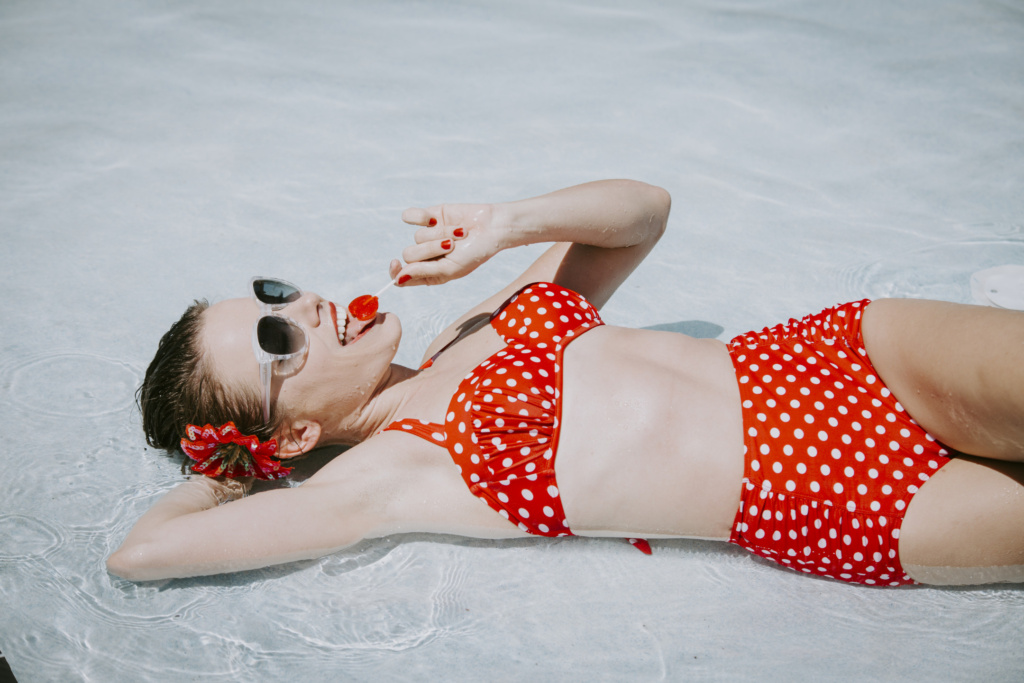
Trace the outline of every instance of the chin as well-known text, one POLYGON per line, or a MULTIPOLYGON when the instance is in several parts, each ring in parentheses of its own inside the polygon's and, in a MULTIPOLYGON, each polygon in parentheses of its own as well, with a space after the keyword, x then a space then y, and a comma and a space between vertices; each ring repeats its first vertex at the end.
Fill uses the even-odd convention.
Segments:
POLYGON ((398 316, 392 313, 381 313, 382 319, 376 324, 382 334, 381 336, 397 345, 401 341, 403 330, 398 316))

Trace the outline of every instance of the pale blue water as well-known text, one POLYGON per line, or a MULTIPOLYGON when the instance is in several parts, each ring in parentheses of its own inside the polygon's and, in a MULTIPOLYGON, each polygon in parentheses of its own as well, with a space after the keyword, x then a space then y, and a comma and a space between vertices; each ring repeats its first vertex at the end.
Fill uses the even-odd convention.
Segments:
MULTIPOLYGON (((656 542, 650 558, 615 540, 484 542, 421 535, 369 542, 325 559, 223 577, 136 585, 108 576, 102 561, 154 499, 182 478, 174 462, 145 447, 131 395, 162 334, 194 297, 238 297, 252 274, 275 274, 338 300, 379 288, 409 233, 397 217, 409 204, 515 199, 602 177, 634 177, 667 187, 675 199, 669 234, 604 310, 610 323, 735 333, 861 296, 923 296, 969 302, 971 272, 1024 261, 1024 9, 1019 2, 596 2, 177 2, 14 0, 0 4, 0 313, 0 423, 6 484, 0 503, 0 646, 20 680, 622 680, 1020 680, 1024 675, 1024 589, 1010 588, 875 590, 797 576, 757 561, 741 550, 702 542, 656 542)), ((386 293, 382 305, 400 313, 407 334, 399 360, 412 364, 444 323, 516 274, 536 251, 508 255, 466 280, 443 288, 386 293)))

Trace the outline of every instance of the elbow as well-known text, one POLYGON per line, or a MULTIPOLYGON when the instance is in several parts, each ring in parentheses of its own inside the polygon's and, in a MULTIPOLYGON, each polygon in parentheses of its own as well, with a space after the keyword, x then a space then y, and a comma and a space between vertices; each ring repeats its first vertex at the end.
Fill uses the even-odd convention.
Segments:
POLYGON ((127 550, 123 547, 113 553, 107 558, 106 565, 108 572, 118 577, 132 581, 138 581, 143 580, 142 572, 143 568, 138 551, 127 550))
POLYGON ((647 222, 648 236, 653 242, 657 242, 665 232, 672 202, 670 193, 662 187, 644 183, 645 199, 649 208, 648 213, 649 218, 647 222))
POLYGON ((136 580, 134 577, 132 564, 127 552, 121 548, 110 555, 106 561, 106 567, 108 572, 118 577, 130 580, 136 580))
POLYGON ((653 192, 655 196, 654 200, 657 208, 657 214, 660 219, 659 223, 660 225, 659 236, 664 232, 671 209, 672 201, 670 193, 663 188, 655 186, 651 186, 653 192))
POLYGON ((109 573, 124 579, 135 582, 165 578, 161 575, 157 575, 151 563, 147 561, 144 547, 136 547, 128 548, 122 547, 113 553, 107 558, 106 567, 109 573))

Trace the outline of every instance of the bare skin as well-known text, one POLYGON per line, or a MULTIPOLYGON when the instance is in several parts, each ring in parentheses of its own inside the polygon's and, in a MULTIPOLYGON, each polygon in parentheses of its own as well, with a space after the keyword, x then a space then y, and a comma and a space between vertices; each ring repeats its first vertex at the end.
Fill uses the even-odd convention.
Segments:
MULTIPOLYGON (((219 482, 198 476, 169 492, 138 523, 107 564, 113 573, 137 580, 233 571, 327 554, 365 538, 412 531, 441 532, 484 538, 512 538, 526 535, 469 493, 445 448, 402 433, 377 431, 399 418, 442 422, 450 399, 463 376, 504 345, 492 328, 480 321, 523 284, 549 280, 578 291, 600 308, 647 254, 665 229, 670 201, 664 190, 628 181, 602 181, 504 205, 452 205, 407 210, 402 219, 421 228, 390 273, 406 286, 441 283, 466 275, 500 250, 534 242, 557 242, 520 277, 458 319, 427 348, 424 359, 445 348, 431 368, 418 371, 391 364, 402 331, 395 316, 380 314, 372 327, 333 318, 342 310, 309 293, 283 311, 305 327, 312 341, 304 366, 291 377, 274 377, 272 399, 290 418, 279 435, 281 457, 294 457, 329 443, 359 444, 332 461, 300 487, 272 491, 217 505, 239 494, 219 482)), ((735 374, 724 343, 676 334, 604 326, 588 332, 569 344, 564 355, 561 436, 557 457, 558 482, 569 525, 577 535, 728 539, 738 504, 743 467, 743 426, 735 374)), ((864 320, 865 343, 881 377, 922 425, 955 447, 1011 462, 960 459, 949 464, 927 483, 911 502, 902 531, 900 553, 912 576, 926 582, 1020 580, 1012 568, 1024 565, 1021 467, 1024 406, 1013 388, 1024 386, 1024 315, 916 302, 881 302, 869 305, 864 320), (951 575, 934 567, 1000 567, 989 574, 951 575), (961 327, 967 331, 937 351, 933 333, 961 327), (1001 350, 986 350, 981 340, 1002 339, 1001 350)), ((250 300, 230 300, 205 312, 204 343, 221 380, 260 386, 257 368, 248 335, 259 311, 250 300)))
POLYGON ((901 561, 911 577, 926 584, 963 584, 1024 580, 1024 317, 1024 313, 931 301, 885 300, 872 303, 866 310, 862 327, 866 348, 876 370, 910 414, 931 434, 958 451, 984 457, 957 457, 923 485, 909 505, 901 531, 899 549, 901 561))

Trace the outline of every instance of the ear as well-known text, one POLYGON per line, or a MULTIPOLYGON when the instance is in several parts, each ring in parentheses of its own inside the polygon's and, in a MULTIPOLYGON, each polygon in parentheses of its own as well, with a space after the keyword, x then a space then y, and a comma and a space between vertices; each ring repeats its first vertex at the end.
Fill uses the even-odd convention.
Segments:
POLYGON ((321 425, 315 421, 298 419, 281 426, 275 436, 279 442, 277 457, 284 459, 300 456, 312 450, 318 443, 321 433, 321 425))

